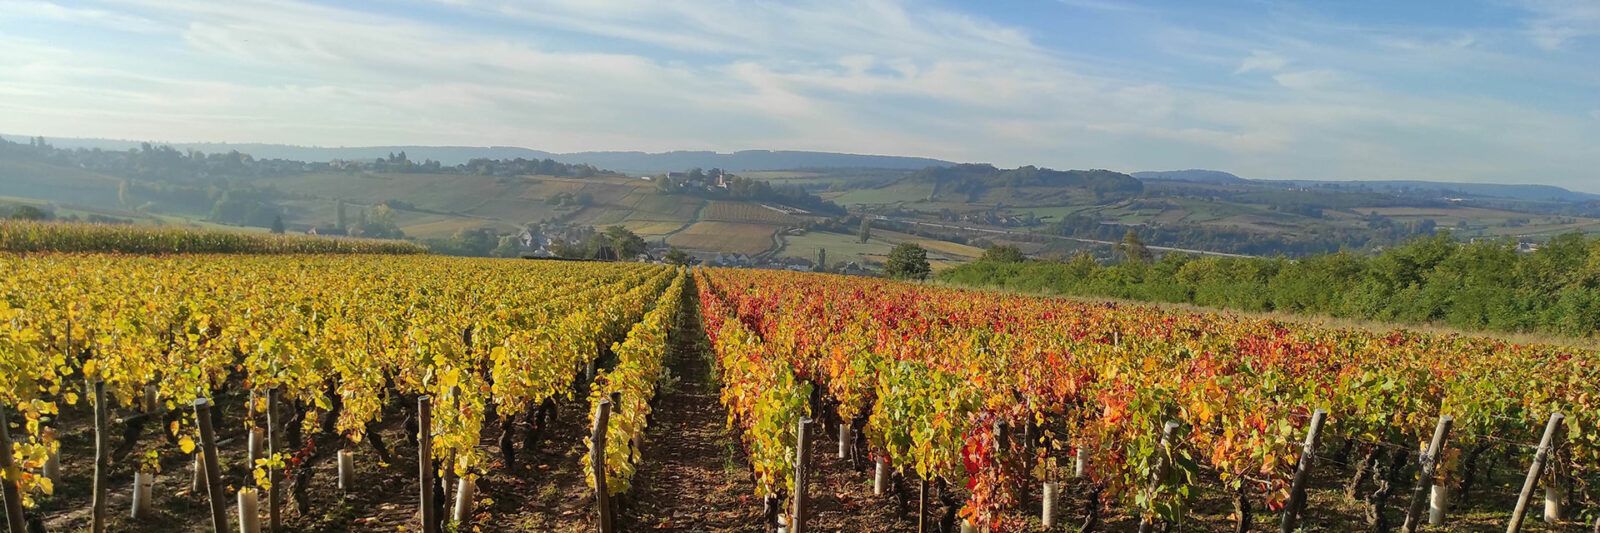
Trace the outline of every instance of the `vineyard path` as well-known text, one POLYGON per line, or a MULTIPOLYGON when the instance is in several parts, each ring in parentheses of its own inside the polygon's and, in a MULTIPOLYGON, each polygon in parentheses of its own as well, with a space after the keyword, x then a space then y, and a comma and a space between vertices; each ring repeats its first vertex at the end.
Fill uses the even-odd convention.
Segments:
POLYGON ((644 461, 636 476, 633 503, 623 510, 624 524, 633 524, 637 530, 720 532, 760 531, 761 502, 752 500, 754 491, 747 464, 735 435, 726 426, 726 411, 719 399, 719 392, 700 325, 697 302, 691 289, 684 302, 681 325, 671 332, 670 370, 677 383, 663 389, 654 406, 655 421, 650 425, 643 451, 644 461))

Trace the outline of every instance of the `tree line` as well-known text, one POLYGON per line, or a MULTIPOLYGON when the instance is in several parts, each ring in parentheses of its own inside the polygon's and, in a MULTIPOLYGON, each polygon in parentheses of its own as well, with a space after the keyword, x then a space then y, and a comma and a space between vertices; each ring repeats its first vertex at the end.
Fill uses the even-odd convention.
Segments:
POLYGON ((806 210, 819 215, 845 215, 847 211, 843 207, 808 192, 802 187, 795 185, 773 185, 763 180, 735 175, 716 168, 707 171, 697 167, 687 172, 661 175, 652 178, 661 192, 668 194, 686 194, 705 198, 774 203, 806 210))
POLYGON ((1025 260, 1013 247, 992 248, 981 260, 941 272, 936 279, 951 283, 997 287, 1023 291, 1179 303, 1252 311, 1276 311, 1413 324, 1436 324, 1470 330, 1546 333, 1574 337, 1591 337, 1600 329, 1600 240, 1576 232, 1557 236, 1531 253, 1523 251, 1515 240, 1457 241, 1445 230, 1372 255, 1343 251, 1298 258, 1233 258, 1169 253, 1156 260, 1134 233, 1119 246, 1119 261, 1103 265, 1084 253, 1068 259, 1025 260))
MULTIPOLYGON (((296 175, 312 172, 345 172, 446 173, 503 176, 534 174, 581 178, 610 174, 591 165, 560 163, 550 159, 536 160, 522 159, 500 160, 479 158, 459 165, 447 166, 431 160, 419 163, 410 160, 403 151, 367 162, 336 161, 311 163, 279 159, 259 159, 237 151, 209 154, 199 151, 180 151, 170 146, 145 143, 125 151, 77 148, 57 148, 40 136, 22 143, 0 138, 0 159, 34 161, 64 167, 81 168, 121 179, 114 200, 108 197, 98 202, 133 211, 203 214, 210 221, 244 226, 273 227, 287 212, 282 202, 292 196, 272 187, 252 184, 255 179, 296 175)), ((370 224, 363 222, 354 225, 366 227, 366 236, 378 238, 399 238, 403 236, 380 221, 370 224)), ((348 228, 343 219, 336 228, 318 228, 321 233, 360 235, 360 229, 348 228)), ((391 209, 415 209, 401 200, 383 202, 391 209)))
POLYGON ((509 176, 530 174, 585 178, 614 173, 586 164, 567 164, 548 159, 500 159, 477 158, 455 165, 445 165, 433 160, 418 162, 409 159, 403 151, 369 161, 349 161, 309 162, 281 159, 260 159, 238 151, 207 153, 197 150, 179 150, 167 145, 153 145, 147 142, 124 151, 93 148, 57 148, 42 137, 32 137, 26 144, 0 138, 0 159, 30 160, 84 169, 113 176, 148 181, 185 182, 211 182, 217 179, 248 179, 287 176, 311 172, 354 171, 409 173, 446 173, 509 176))

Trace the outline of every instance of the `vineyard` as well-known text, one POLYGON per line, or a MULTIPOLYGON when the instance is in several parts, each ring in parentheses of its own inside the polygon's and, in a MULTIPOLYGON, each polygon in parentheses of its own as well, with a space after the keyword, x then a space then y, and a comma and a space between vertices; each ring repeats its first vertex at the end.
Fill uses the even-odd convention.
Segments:
MULTIPOLYGON (((73 425, 83 403, 94 403, 95 416, 129 421, 121 446, 98 459, 137 462, 142 473, 156 472, 164 454, 193 453, 208 427, 224 421, 195 416, 188 408, 230 395, 245 398, 249 408, 239 425, 272 428, 273 449, 256 452, 251 486, 274 491, 287 480, 297 507, 304 513, 310 464, 339 453, 342 480, 346 454, 365 440, 385 462, 390 456, 378 435, 369 431, 389 412, 413 428, 431 414, 430 451, 444 479, 473 479, 487 470, 490 460, 480 446, 485 419, 507 421, 526 416, 537 429, 556 403, 573 394, 574 377, 594 373, 592 365, 646 315, 669 286, 681 287, 683 276, 666 267, 637 264, 522 263, 415 256, 235 256, 107 257, 87 255, 0 256, 0 377, 0 399, 23 431, 11 435, 19 470, 6 476, 20 485, 23 506, 51 492, 59 477, 57 434, 73 425), (141 436, 142 426, 150 426, 157 436, 141 436)), ((97 528, 106 520, 98 474, 93 522, 97 528)), ((629 354, 650 348, 642 339, 626 343, 629 354)), ((509 452, 495 463, 515 462, 509 452)))
MULTIPOLYGON (((1517 346, 1494 340, 1398 332, 1378 334, 1234 317, 938 289, 880 281, 752 271, 712 270, 699 287, 705 322, 726 381, 722 397, 748 451, 759 494, 792 501, 800 421, 812 417, 840 424, 841 449, 862 447, 876 464, 878 490, 890 478, 923 480, 921 497, 926 502, 929 479, 942 489, 945 530, 958 519, 974 527, 1011 530, 1033 527, 1022 510, 1041 493, 1055 496, 1064 480, 1079 479, 1087 494, 1085 528, 1095 528, 1102 510, 1122 514, 1149 530, 1161 524, 1181 527, 1201 492, 1220 492, 1232 499, 1234 528, 1249 531, 1254 503, 1275 511, 1303 497, 1305 474, 1320 455, 1349 468, 1351 497, 1365 486, 1366 522, 1322 527, 1384 531, 1401 524, 1387 504, 1427 503, 1441 509, 1428 519, 1445 524, 1449 493, 1482 494, 1489 470, 1535 465, 1518 507, 1524 511, 1536 483, 1544 487, 1546 520, 1572 519, 1575 501, 1594 513, 1591 485, 1597 475, 1596 396, 1600 362, 1591 352, 1552 346, 1517 346), (1337 452, 1301 442, 1326 411, 1324 442, 1337 443, 1337 452), (1409 460, 1425 473, 1415 500, 1409 460)), ((1420 525, 1417 504, 1404 512, 1407 529, 1420 525)), ((1494 520, 1522 521, 1507 507, 1494 520)), ((1039 519, 1055 522, 1052 508, 1039 519)))
POLYGON ((452 259, 419 255, 102 255, 37 253, 0 256, 0 408, 8 524, 15 530, 193 530, 152 516, 187 516, 180 502, 204 502, 210 528, 283 531, 480 529, 485 531, 760 530, 1257 530, 1518 529, 1531 506, 1530 529, 1594 521, 1600 459, 1596 407, 1600 360, 1586 350, 1401 331, 1382 333, 1143 307, 974 292, 864 278, 749 270, 681 269, 641 264, 452 259), (725 447, 735 456, 699 458, 731 473, 716 486, 691 484, 664 458, 725 447), (176 467, 195 475, 187 498, 151 494, 150 479, 176 467), (697 400, 726 420, 727 446, 682 418, 697 400), (695 397, 688 363, 709 358, 711 395, 695 397), (334 473, 342 497, 332 492, 318 472, 334 473), (132 481, 131 502, 111 497, 132 481), (688 502, 683 509, 656 509, 661 501, 688 502), (518 512, 550 506, 536 521, 518 512))
POLYGON ((426 247, 410 242, 395 240, 348 238, 333 238, 299 235, 252 234, 228 231, 149 226, 94 224, 0 220, 0 251, 19 252, 115 252, 141 254, 203 253, 295 254, 422 254, 428 251, 426 247))

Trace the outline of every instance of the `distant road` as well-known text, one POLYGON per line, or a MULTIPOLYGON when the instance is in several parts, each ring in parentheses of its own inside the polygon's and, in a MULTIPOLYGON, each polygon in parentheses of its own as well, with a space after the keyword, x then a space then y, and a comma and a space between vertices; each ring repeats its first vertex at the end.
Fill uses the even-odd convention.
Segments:
MULTIPOLYGON (((940 228, 953 230, 994 234, 1023 237, 1038 237, 1087 243, 1115 246, 1118 242, 1061 236, 1032 232, 985 228, 928 222, 910 219, 889 217, 880 215, 867 215, 874 219, 906 224, 940 228)), ((1223 257, 1244 258, 1255 257, 1250 255, 1191 249, 1147 245, 1148 249, 1164 252, 1175 252, 1223 257)))

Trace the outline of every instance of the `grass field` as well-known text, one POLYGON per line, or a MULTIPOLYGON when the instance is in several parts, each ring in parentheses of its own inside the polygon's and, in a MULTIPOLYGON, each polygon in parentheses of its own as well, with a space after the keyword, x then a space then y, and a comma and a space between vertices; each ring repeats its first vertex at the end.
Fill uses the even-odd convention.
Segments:
POLYGON ((819 250, 827 249, 829 263, 856 262, 861 264, 882 263, 894 246, 904 242, 913 242, 927 249, 930 263, 936 270, 973 260, 982 254, 982 250, 975 247, 944 241, 933 240, 908 234, 875 229, 867 243, 860 243, 857 236, 826 232, 809 232, 803 235, 786 235, 782 237, 785 244, 777 257, 797 257, 815 261, 819 250))
POLYGON ((621 223, 620 225, 629 230, 647 239, 660 237, 684 227, 683 223, 675 222, 640 220, 629 220, 621 223))
POLYGON ((737 202, 719 201, 711 201, 701 216, 701 220, 714 221, 783 225, 801 224, 802 219, 758 204, 737 202))
POLYGON ((825 198, 844 206, 861 205, 867 204, 878 205, 909 203, 920 201, 926 201, 935 188, 932 183, 898 183, 887 187, 871 189, 861 189, 853 190, 842 193, 830 193, 821 195, 825 198))
POLYGON ((782 227, 773 225, 721 222, 713 221, 701 221, 666 239, 668 244, 688 249, 710 251, 738 252, 749 255, 761 253, 773 247, 773 235, 782 227))

